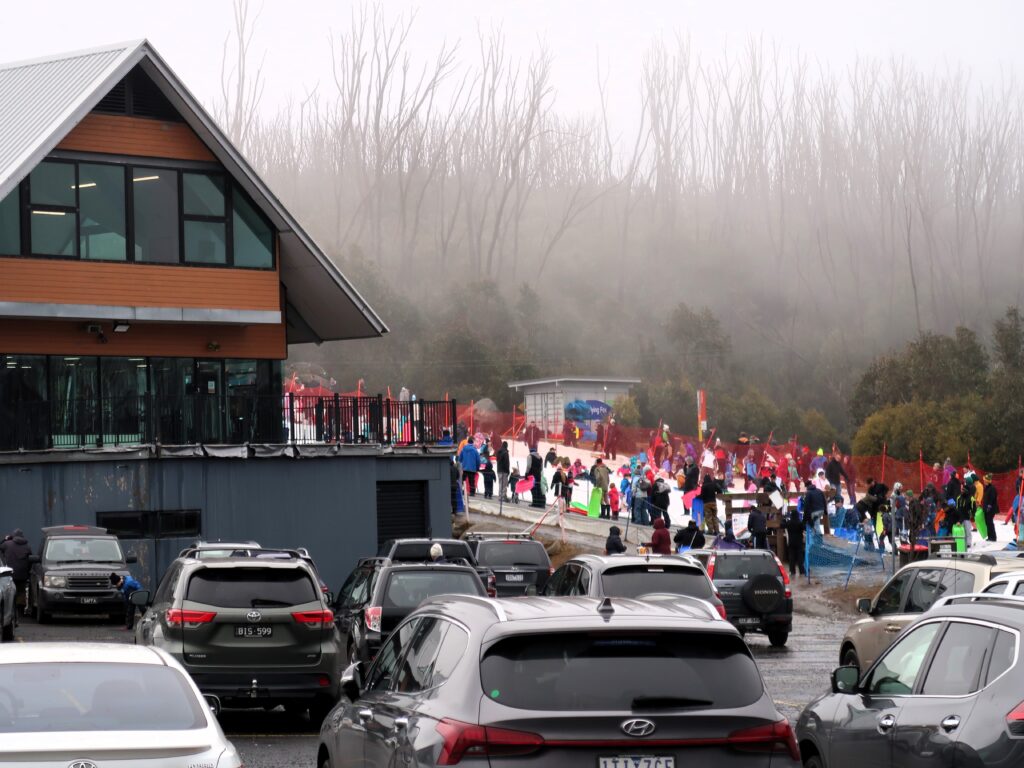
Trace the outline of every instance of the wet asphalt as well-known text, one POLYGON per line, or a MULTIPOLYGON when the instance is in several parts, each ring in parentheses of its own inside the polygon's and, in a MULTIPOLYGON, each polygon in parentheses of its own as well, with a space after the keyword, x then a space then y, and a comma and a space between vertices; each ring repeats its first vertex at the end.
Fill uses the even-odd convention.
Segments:
MULTIPOLYGON (((782 714, 794 722, 799 712, 808 701, 828 686, 829 674, 836 665, 840 640, 850 619, 844 616, 814 616, 798 612, 794 617, 793 632, 784 648, 772 648, 764 636, 753 634, 746 637, 766 684, 782 714)), ((227 710, 221 714, 222 728, 241 753, 246 768, 315 768, 318 728, 311 725, 307 717, 292 716, 279 709, 268 712, 260 710, 227 710)), ((132 635, 113 624, 94 621, 60 621, 41 626, 25 618, 16 632, 16 642, 55 641, 132 642, 132 635)))

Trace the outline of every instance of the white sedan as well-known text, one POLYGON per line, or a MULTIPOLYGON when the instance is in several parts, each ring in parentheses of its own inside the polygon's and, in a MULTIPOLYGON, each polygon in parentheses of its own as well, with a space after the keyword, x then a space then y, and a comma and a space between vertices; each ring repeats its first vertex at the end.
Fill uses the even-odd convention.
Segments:
POLYGON ((234 747, 226 739, 209 704, 181 666, 169 655, 155 648, 107 644, 73 643, 33 643, 8 645, 0 656, 0 763, 7 768, 108 768, 240 768, 241 761, 234 747))

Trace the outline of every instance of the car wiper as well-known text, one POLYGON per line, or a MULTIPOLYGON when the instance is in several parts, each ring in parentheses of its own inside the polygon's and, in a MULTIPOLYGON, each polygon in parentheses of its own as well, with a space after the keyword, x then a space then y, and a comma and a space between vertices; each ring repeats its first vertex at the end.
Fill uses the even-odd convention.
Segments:
POLYGON ((704 699, 664 696, 644 696, 634 698, 631 703, 631 709, 668 709, 681 707, 704 706, 712 705, 712 701, 704 699))
POLYGON ((267 599, 255 598, 251 600, 251 607, 280 607, 293 605, 290 602, 277 600, 267 599))

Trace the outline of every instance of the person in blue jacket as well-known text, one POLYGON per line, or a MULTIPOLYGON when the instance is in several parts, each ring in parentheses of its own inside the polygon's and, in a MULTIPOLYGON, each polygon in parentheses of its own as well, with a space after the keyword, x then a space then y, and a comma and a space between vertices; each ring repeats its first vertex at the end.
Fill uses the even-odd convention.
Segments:
POLYGON ((124 598, 126 607, 125 620, 125 629, 130 631, 133 627, 136 611, 136 607, 131 601, 131 595, 142 588, 141 584, 129 574, 125 576, 115 573, 110 573, 110 579, 111 585, 121 591, 124 598))
POLYGON ((463 448, 460 454, 460 462, 467 491, 467 496, 475 496, 475 492, 477 479, 477 474, 481 467, 481 461, 480 454, 474 442, 471 438, 463 448))

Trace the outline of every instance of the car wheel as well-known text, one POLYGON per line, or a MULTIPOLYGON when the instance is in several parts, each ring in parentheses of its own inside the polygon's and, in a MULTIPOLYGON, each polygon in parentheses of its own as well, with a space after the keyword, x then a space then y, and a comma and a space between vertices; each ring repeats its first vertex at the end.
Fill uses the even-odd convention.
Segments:
POLYGON ((37 603, 35 610, 35 619, 38 624, 45 624, 49 623, 50 619, 50 615, 42 609, 42 607, 37 603))
POLYGON ((781 647, 785 645, 787 641, 789 633, 788 630, 785 630, 772 628, 767 631, 768 638, 770 643, 773 647, 781 647))
POLYGON ((807 757, 803 762, 804 768, 825 768, 822 759, 819 755, 815 754, 807 757))
POLYGON ((855 666, 859 671, 860 665, 858 655, 853 647, 849 647, 842 656, 841 663, 844 666, 855 666))

